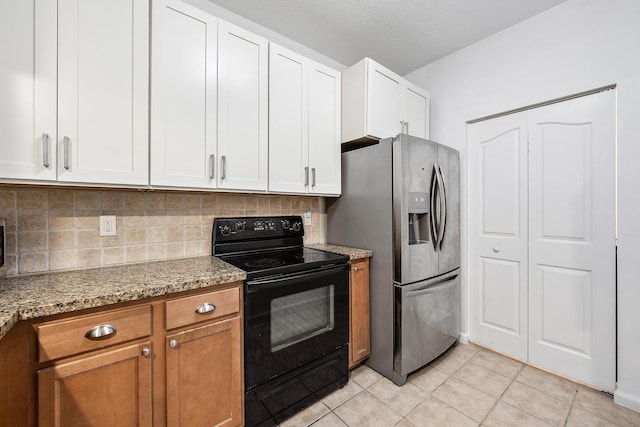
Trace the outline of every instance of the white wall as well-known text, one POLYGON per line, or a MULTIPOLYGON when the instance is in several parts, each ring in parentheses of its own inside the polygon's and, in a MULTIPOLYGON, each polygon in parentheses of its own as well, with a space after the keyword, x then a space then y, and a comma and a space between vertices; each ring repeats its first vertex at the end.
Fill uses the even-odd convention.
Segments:
MULTIPOLYGON (((431 138, 461 150, 464 172, 466 168, 466 121, 512 109, 615 83, 617 87, 618 119, 618 380, 615 401, 640 411, 640 0, 570 0, 556 7, 407 75, 408 79, 431 93, 431 138)), ((464 175, 463 201, 466 205, 466 179, 464 175)), ((462 225, 466 229, 466 206, 462 225)), ((466 246, 462 254, 466 258, 466 246)))
POLYGON ((207 0, 184 0, 188 3, 210 13, 215 16, 263 37, 297 53, 324 65, 339 71, 346 69, 346 66, 324 55, 259 24, 224 8, 207 0))

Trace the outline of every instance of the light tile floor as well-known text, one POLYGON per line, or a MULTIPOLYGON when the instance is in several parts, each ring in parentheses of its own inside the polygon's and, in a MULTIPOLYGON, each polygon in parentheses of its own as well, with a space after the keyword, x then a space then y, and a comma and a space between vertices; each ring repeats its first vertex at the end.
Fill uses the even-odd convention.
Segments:
POLYGON ((447 426, 495 426, 540 427, 640 426, 640 413, 614 404, 611 397, 579 384, 532 367, 472 344, 466 345, 458 344, 428 366, 410 375, 406 384, 400 388, 367 366, 361 366, 352 371, 347 385, 283 423, 283 427, 300 426, 326 427, 351 426, 400 427, 447 426))

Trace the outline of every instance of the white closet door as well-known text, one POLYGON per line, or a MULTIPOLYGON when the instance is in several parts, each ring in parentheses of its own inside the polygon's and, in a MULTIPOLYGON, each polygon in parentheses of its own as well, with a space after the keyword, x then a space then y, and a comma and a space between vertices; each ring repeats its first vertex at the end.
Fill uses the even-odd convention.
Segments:
POLYGON ((530 327, 529 362, 563 374, 608 391, 614 391, 615 370, 615 92, 609 91, 529 111, 530 147, 530 220, 529 283, 530 327))
POLYGON ((468 127, 469 172, 469 283, 470 336, 474 341, 522 359, 527 359, 527 126, 525 114, 518 114, 473 124, 468 127))

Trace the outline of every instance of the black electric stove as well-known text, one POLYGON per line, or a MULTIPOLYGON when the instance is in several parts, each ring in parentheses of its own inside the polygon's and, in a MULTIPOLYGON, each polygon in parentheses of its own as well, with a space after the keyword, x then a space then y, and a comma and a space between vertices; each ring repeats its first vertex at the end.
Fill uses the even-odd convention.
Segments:
POLYGON ((304 228, 301 216, 215 218, 213 227, 212 254, 245 271, 248 275, 244 285, 244 331, 245 425, 250 426, 274 426, 346 384, 348 379, 349 272, 348 257, 318 250, 303 247, 304 228))

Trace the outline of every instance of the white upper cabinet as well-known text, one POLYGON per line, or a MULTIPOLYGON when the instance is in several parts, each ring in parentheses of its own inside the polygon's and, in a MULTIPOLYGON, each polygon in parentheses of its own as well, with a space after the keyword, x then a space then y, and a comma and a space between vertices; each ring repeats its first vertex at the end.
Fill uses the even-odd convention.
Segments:
POLYGON ((159 0, 154 2, 152 34, 151 107, 150 182, 151 186, 167 186, 211 189, 216 188, 217 154, 217 18, 179 0, 159 0))
POLYGON ((310 193, 317 194, 340 195, 340 73, 316 63, 304 57, 279 46, 271 42, 270 46, 269 101, 269 191, 305 194, 310 193))
POLYGON ((59 181, 109 184, 148 185, 148 120, 149 2, 142 0, 58 0, 58 177, 59 181))
POLYGON ((267 191, 268 171, 268 40, 219 19, 218 24, 218 166, 218 187, 224 189, 259 191, 267 191))
POLYGON ((341 73, 317 63, 311 62, 309 69, 309 156, 310 177, 309 192, 314 194, 341 195, 341 158, 340 135, 341 111, 341 73))
POLYGON ((373 139, 380 139, 394 136, 400 133, 407 133, 414 136, 425 138, 429 138, 429 95, 424 91, 383 66, 366 57, 342 73, 342 142, 348 142, 364 138, 373 139))
POLYGON ((11 179, 56 180, 56 112, 57 6, 55 1, 43 0, 3 0, 0 4, 0 108, 0 178, 11 179))

